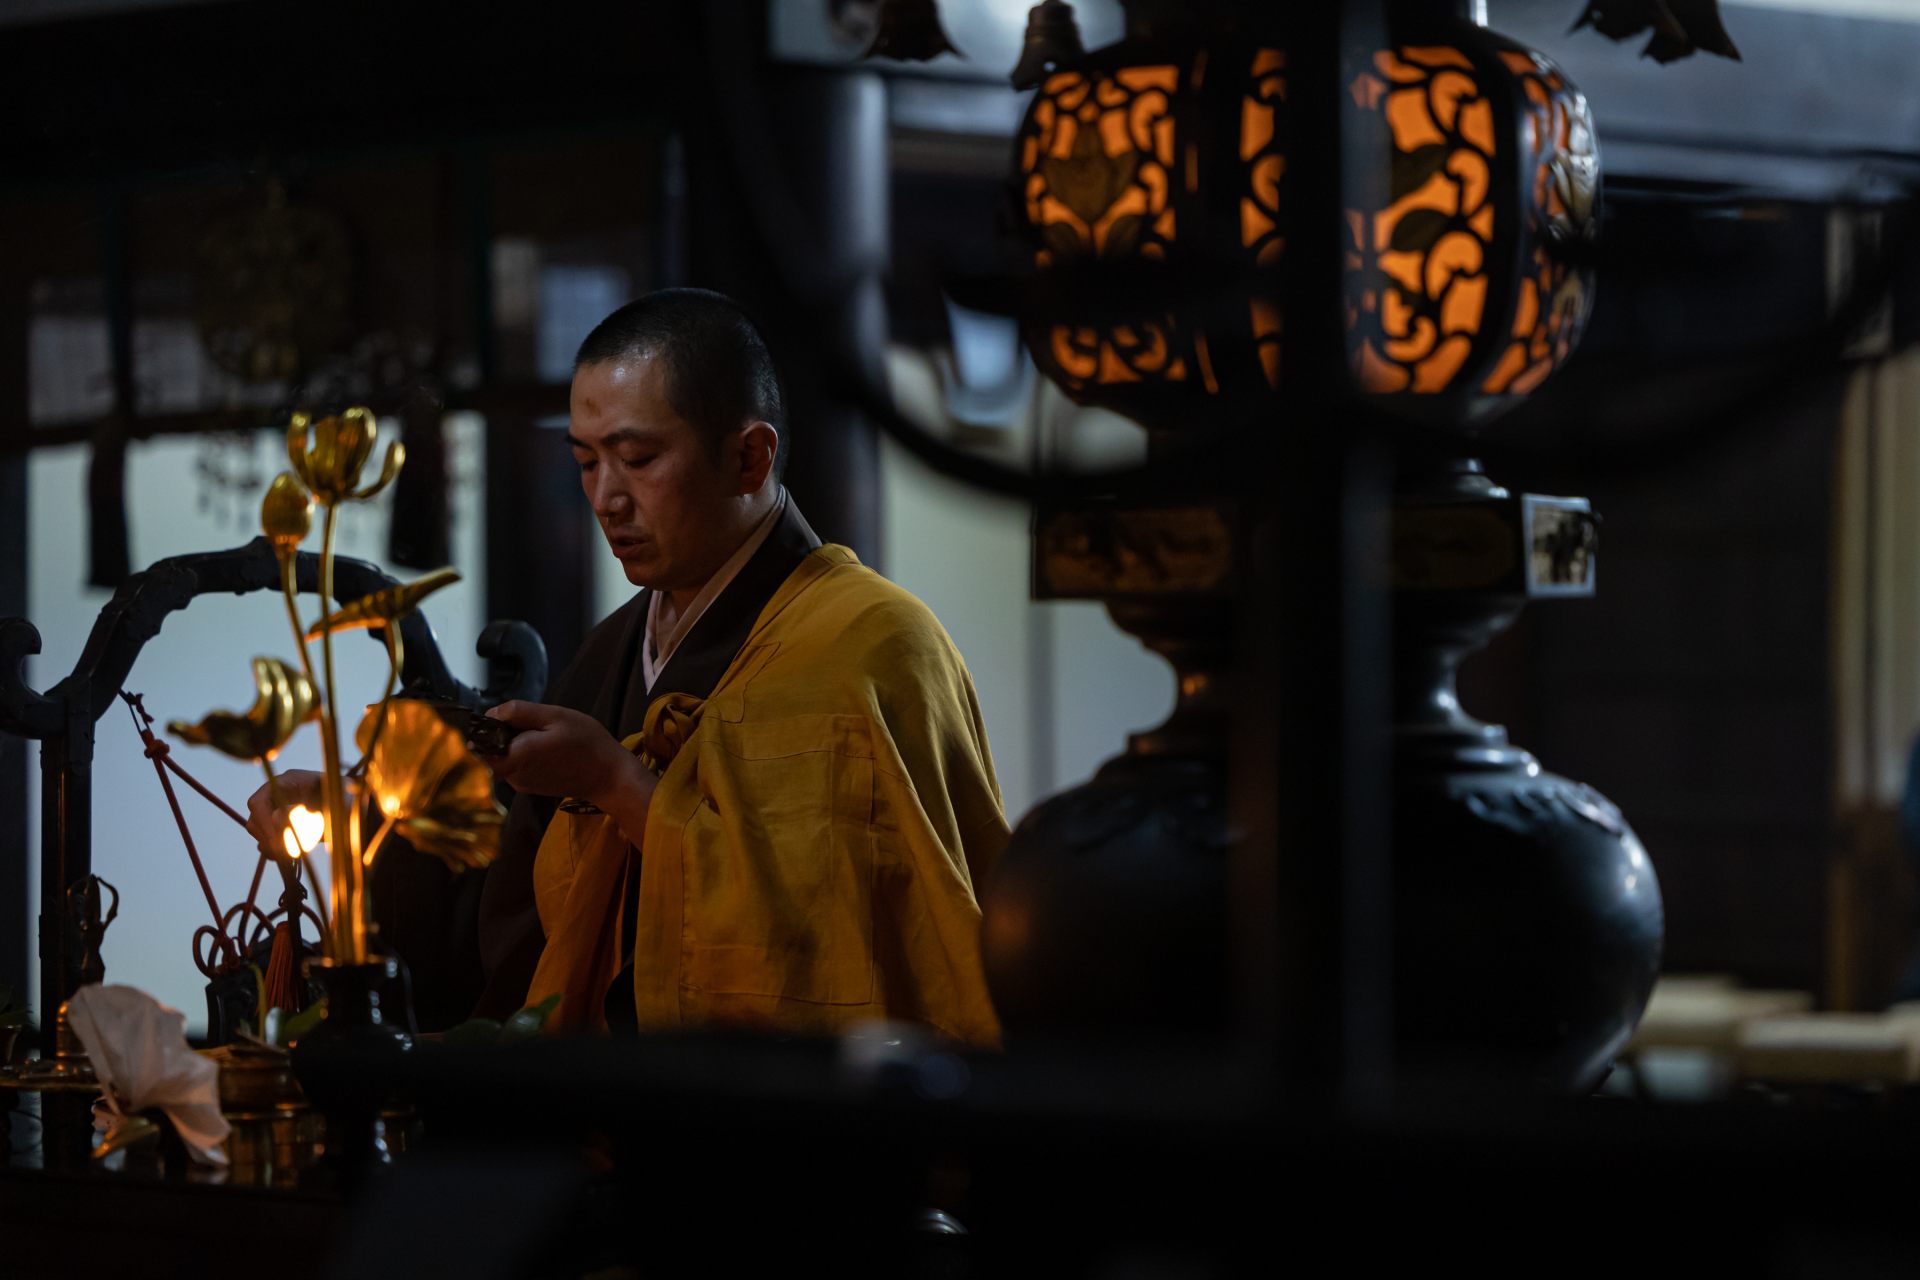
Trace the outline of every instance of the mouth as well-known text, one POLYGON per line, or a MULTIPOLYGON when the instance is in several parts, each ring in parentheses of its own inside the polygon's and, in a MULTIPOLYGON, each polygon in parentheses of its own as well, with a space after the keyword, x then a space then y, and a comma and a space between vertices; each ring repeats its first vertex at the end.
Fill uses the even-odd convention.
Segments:
POLYGON ((635 554, 650 544, 650 539, 634 533, 609 530, 606 535, 609 546, 616 558, 625 559, 635 554))

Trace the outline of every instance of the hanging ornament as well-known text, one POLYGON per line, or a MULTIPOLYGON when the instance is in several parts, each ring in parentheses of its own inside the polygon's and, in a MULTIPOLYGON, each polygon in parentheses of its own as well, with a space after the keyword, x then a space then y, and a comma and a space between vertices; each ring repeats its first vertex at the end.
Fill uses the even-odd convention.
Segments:
POLYGON ((268 183, 263 206, 214 222, 201 240, 195 279, 196 324, 210 361, 227 373, 248 383, 288 382, 297 378, 320 356, 342 341, 349 329, 353 269, 347 231, 339 219, 327 211, 291 201, 283 184, 268 183))
POLYGON ((1591 0, 1572 30, 1590 26, 1606 37, 1620 42, 1651 29, 1652 35, 1642 54, 1664 64, 1686 57, 1699 50, 1740 61, 1740 55, 1719 15, 1718 0, 1591 0))

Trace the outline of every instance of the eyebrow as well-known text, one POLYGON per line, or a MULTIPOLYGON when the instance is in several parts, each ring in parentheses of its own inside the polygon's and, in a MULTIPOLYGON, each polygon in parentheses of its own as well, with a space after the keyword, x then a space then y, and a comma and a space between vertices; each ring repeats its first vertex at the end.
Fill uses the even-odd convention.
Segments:
MULTIPOLYGON (((635 428, 622 428, 611 432, 601 438, 601 445, 610 446, 634 442, 643 443, 657 443, 659 434, 635 428)), ((580 440, 569 432, 565 437, 567 445, 571 448, 585 450, 591 452, 595 446, 580 440)))

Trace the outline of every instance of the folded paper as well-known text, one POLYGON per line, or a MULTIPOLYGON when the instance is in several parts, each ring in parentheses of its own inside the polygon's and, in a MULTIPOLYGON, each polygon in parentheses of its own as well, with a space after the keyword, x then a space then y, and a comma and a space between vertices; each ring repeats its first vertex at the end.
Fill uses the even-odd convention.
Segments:
POLYGON ((135 987, 94 984, 80 988, 69 1002, 69 1023, 83 1045, 105 1093, 112 1116, 106 1141, 113 1142, 117 1131, 141 1111, 156 1107, 168 1117, 196 1162, 221 1167, 229 1163, 221 1146, 231 1129, 219 1108, 218 1064, 194 1051, 186 1040, 184 1015, 135 987))

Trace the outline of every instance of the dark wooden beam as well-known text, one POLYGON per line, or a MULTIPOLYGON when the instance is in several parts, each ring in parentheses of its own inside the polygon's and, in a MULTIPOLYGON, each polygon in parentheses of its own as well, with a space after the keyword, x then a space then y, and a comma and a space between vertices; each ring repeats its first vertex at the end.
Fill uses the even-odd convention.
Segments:
MULTIPOLYGON (((128 440, 142 440, 171 435, 284 427, 287 410, 222 410, 127 415, 122 425, 128 440)), ((514 384, 448 393, 444 405, 446 412, 468 410, 487 415, 543 417, 567 412, 568 385, 557 384, 514 384)), ((51 448, 94 441, 108 419, 90 419, 36 428, 25 427, 21 417, 10 424, 0 420, 0 456, 9 456, 40 448, 51 448)), ((365 398, 366 406, 381 416, 404 412, 411 389, 365 398)))
POLYGON ((286 0, 277 4, 217 3, 116 14, 0 33, 0 118, 8 122, 7 186, 53 181, 91 183, 108 176, 245 170, 275 158, 368 148, 385 149, 415 139, 441 144, 455 137, 590 125, 672 109, 699 68, 686 54, 686 29, 696 6, 638 1, 612 7, 557 0, 534 12, 518 6, 379 5, 356 0, 286 0))

